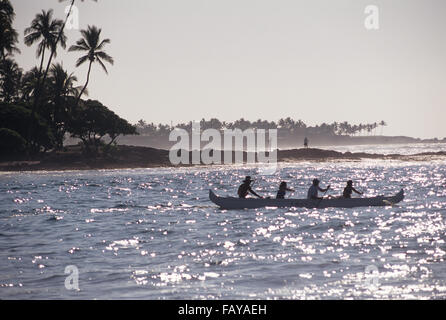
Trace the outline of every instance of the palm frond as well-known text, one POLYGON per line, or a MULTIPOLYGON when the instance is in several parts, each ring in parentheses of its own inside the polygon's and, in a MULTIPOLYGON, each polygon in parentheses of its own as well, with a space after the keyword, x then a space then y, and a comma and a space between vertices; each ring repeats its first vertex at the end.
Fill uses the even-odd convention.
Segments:
POLYGON ((96 48, 96 50, 102 50, 105 44, 110 44, 111 42, 111 40, 109 39, 104 39, 96 48))
POLYGON ((89 57, 90 56, 86 55, 78 59, 76 63, 76 67, 78 67, 87 61, 89 57))
POLYGON ((113 65, 114 63, 114 59, 106 53, 102 51, 98 52, 96 52, 95 55, 101 59, 102 59, 109 63, 113 65))
MULTIPOLYGON (((25 36, 24 41, 27 46, 30 46, 40 39, 41 35, 42 34, 38 32, 34 32, 30 33, 31 31, 25 36)), ((26 31, 25 32, 26 34, 26 31)))
POLYGON ((98 58, 97 60, 98 62, 101 66, 107 75, 108 75, 108 73, 107 69, 101 59, 98 58))
POLYGON ((89 51, 89 49, 83 46, 79 45, 73 45, 67 50, 71 52, 74 51, 89 51))
POLYGON ((85 41, 85 39, 81 39, 77 41, 76 44, 71 46, 69 50, 70 51, 89 51, 89 49, 90 49, 88 45, 85 41), (72 48, 74 49, 71 49, 72 48))

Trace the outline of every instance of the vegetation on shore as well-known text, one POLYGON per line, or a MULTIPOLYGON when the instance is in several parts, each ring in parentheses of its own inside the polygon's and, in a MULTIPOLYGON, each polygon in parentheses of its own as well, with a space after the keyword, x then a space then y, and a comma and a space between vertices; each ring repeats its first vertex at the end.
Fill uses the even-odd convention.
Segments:
MULTIPOLYGON (((330 124, 324 123, 320 125, 310 126, 306 124, 301 120, 295 120, 289 117, 276 122, 258 119, 257 121, 250 121, 242 118, 233 122, 220 121, 219 119, 213 118, 209 120, 201 119, 200 126, 201 130, 210 129, 222 130, 227 129, 239 129, 243 130, 250 129, 277 129, 285 135, 323 135, 327 136, 342 135, 362 135, 363 133, 372 134, 376 134, 376 130, 381 126, 381 135, 383 127, 387 126, 387 123, 383 120, 379 122, 353 125, 347 122, 334 122, 330 124)), ((187 123, 182 123, 172 126, 161 124, 148 123, 142 119, 136 124, 138 132, 142 135, 155 136, 168 136, 171 131, 175 128, 185 129, 186 131, 190 132, 192 128, 192 120, 187 123)))
MULTIPOLYGON (((259 119, 255 121, 250 121, 243 118, 232 122, 222 121, 215 118, 208 120, 202 119, 199 123, 201 130, 212 129, 220 131, 223 137, 224 130, 231 130, 236 129, 245 130, 250 129, 257 130, 261 129, 268 130, 277 129, 278 144, 279 148, 294 148, 302 145, 305 137, 309 138, 310 145, 319 145, 335 143, 338 141, 343 141, 347 138, 354 137, 376 136, 376 134, 382 134, 384 127, 388 125, 384 120, 372 123, 353 125, 345 121, 343 122, 323 123, 319 125, 310 126, 301 120, 295 120, 289 117, 274 121, 270 121, 259 119)), ((146 146, 168 149, 175 143, 169 140, 169 136, 173 129, 177 128, 186 130, 191 135, 193 122, 192 121, 172 125, 148 123, 144 120, 140 120, 135 124, 140 137, 128 137, 119 139, 120 143, 133 145, 146 146)))
MULTIPOLYGON (((402 136, 391 137, 387 136, 383 136, 383 130, 387 123, 383 120, 378 122, 362 124, 351 124, 345 121, 343 122, 323 123, 319 125, 310 126, 301 120, 295 120, 290 117, 276 121, 268 121, 264 120, 250 121, 242 118, 233 122, 226 122, 213 118, 209 120, 202 119, 199 123, 201 130, 210 129, 215 129, 221 132, 223 137, 224 130, 240 129, 242 130, 251 129, 255 130, 262 129, 266 130, 273 129, 277 129, 278 145, 278 149, 290 149, 303 146, 305 136, 309 139, 309 146, 379 144, 426 143, 446 142, 446 138, 442 140, 436 138, 432 139, 420 139, 402 136)), ((141 119, 136 125, 139 136, 120 137, 119 142, 121 144, 144 146, 148 146, 157 148, 168 149, 173 146, 176 142, 169 141, 169 134, 175 128, 185 129, 190 135, 192 128, 192 122, 183 123, 173 126, 171 125, 148 123, 141 119)))
MULTIPOLYGON (((81 146, 76 145, 74 146, 68 146, 62 151, 55 151, 35 155, 32 159, 21 158, 3 159, 0 163, 0 172, 3 171, 70 170, 113 169, 145 168, 164 167, 174 167, 170 161, 168 150, 157 149, 145 147, 119 145, 107 152, 100 150, 94 158, 87 157, 83 154, 81 146)), ((435 159, 443 161, 446 157, 446 152, 435 152, 423 153, 412 155, 401 155, 395 154, 389 155, 365 153, 360 153, 342 152, 312 148, 300 148, 302 149, 282 150, 277 150, 277 162, 288 162, 311 161, 319 162, 328 161, 360 161, 364 159, 396 160, 411 161, 431 161, 435 159)), ((242 158, 246 164, 248 157, 248 153, 243 151, 242 158)), ((188 155, 189 163, 191 163, 192 153, 185 151, 188 155)), ((191 164, 180 164, 177 166, 195 166, 191 164)), ((234 151, 231 158, 235 159, 234 151)), ((217 150, 209 152, 222 152, 217 150)), ((208 152, 207 149, 201 152, 208 152)))
POLYGON ((74 52, 81 52, 84 54, 77 60, 76 67, 88 62, 88 72, 84 85, 78 86, 78 77, 63 68, 63 63, 52 63, 59 51, 66 48, 67 40, 64 30, 75 1, 71 0, 69 10, 64 20, 53 18, 53 10, 43 10, 35 16, 24 33, 24 43, 29 47, 36 46, 37 65, 29 71, 23 71, 14 59, 14 54, 21 54, 17 46, 20 37, 12 25, 16 14, 10 0, 0 0, 0 154, 5 155, 32 155, 53 150, 61 150, 67 135, 80 139, 83 152, 91 155, 111 148, 118 136, 137 134, 136 127, 126 121, 98 101, 82 100, 83 96, 88 94, 88 86, 93 65, 97 63, 108 73, 105 63, 113 64, 115 60, 105 52, 106 45, 111 44, 111 39, 101 39, 102 30, 95 26, 90 26, 85 30, 81 30, 81 38, 67 51, 74 52), (110 141, 106 144, 102 139, 107 136, 110 141))

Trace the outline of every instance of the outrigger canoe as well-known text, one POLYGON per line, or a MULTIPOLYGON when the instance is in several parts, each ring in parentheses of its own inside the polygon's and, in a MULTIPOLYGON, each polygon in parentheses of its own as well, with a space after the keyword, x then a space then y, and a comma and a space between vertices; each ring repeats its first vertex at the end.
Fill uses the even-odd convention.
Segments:
POLYGON ((284 199, 266 198, 262 199, 256 198, 250 198, 244 199, 233 197, 219 197, 211 190, 209 190, 209 197, 211 201, 223 209, 249 209, 267 207, 294 207, 317 208, 327 208, 331 207, 342 208, 365 207, 372 206, 389 206, 401 202, 404 198, 404 190, 402 190, 394 196, 379 196, 368 198, 353 198, 349 199, 341 198, 336 198, 319 200, 297 199, 284 199))

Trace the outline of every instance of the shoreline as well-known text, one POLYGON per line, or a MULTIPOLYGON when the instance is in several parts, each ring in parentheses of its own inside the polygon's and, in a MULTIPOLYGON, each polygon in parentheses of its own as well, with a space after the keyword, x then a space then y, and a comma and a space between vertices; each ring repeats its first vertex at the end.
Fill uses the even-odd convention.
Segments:
MULTIPOLYGON (((35 171, 100 170, 133 169, 140 168, 178 168, 197 167, 207 165, 205 164, 186 164, 174 165, 170 163, 168 150, 134 146, 121 145, 116 147, 116 150, 110 155, 101 155, 94 157, 88 157, 82 154, 80 147, 76 146, 67 146, 64 151, 54 152, 36 156, 31 159, 6 159, 0 160, 0 172, 31 172, 35 171)), ((423 161, 446 160, 446 151, 430 152, 419 153, 411 155, 392 154, 388 155, 361 152, 355 153, 313 148, 300 149, 278 150, 277 163, 294 163, 310 161, 314 162, 351 161, 360 161, 368 159, 383 160, 412 161, 423 161)), ((247 153, 243 152, 244 163, 246 163, 247 153)), ((189 159, 191 159, 191 152, 189 152, 189 159)), ((210 164, 213 165, 225 165, 223 164, 210 164)))
MULTIPOLYGON (((425 144, 439 144, 446 143, 446 138, 441 139, 435 138, 415 138, 408 136, 392 136, 376 135, 361 136, 339 135, 330 136, 307 134, 287 135, 282 133, 278 135, 278 149, 295 149, 301 147, 306 136, 308 138, 311 146, 317 148, 346 146, 365 145, 369 146, 376 145, 382 145, 406 144, 410 145, 425 144)), ((140 135, 134 136, 120 136, 117 140, 119 144, 146 147, 152 147, 160 149, 170 149, 176 143, 169 141, 168 136, 152 136, 141 133, 140 135)), ((80 141, 69 137, 67 144, 76 144, 80 141)))

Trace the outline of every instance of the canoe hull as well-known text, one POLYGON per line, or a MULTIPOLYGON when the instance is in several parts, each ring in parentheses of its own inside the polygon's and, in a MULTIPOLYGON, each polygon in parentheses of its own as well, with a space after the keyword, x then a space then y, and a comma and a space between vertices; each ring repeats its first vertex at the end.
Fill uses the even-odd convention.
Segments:
POLYGON ((379 196, 371 198, 331 199, 316 200, 300 199, 263 199, 251 198, 243 199, 232 197, 219 197, 211 190, 209 190, 209 197, 211 201, 223 209, 250 209, 268 207, 294 207, 317 208, 327 208, 331 207, 346 208, 376 206, 387 206, 401 202, 404 198, 404 190, 402 190, 396 195, 387 197, 383 196, 379 196))

